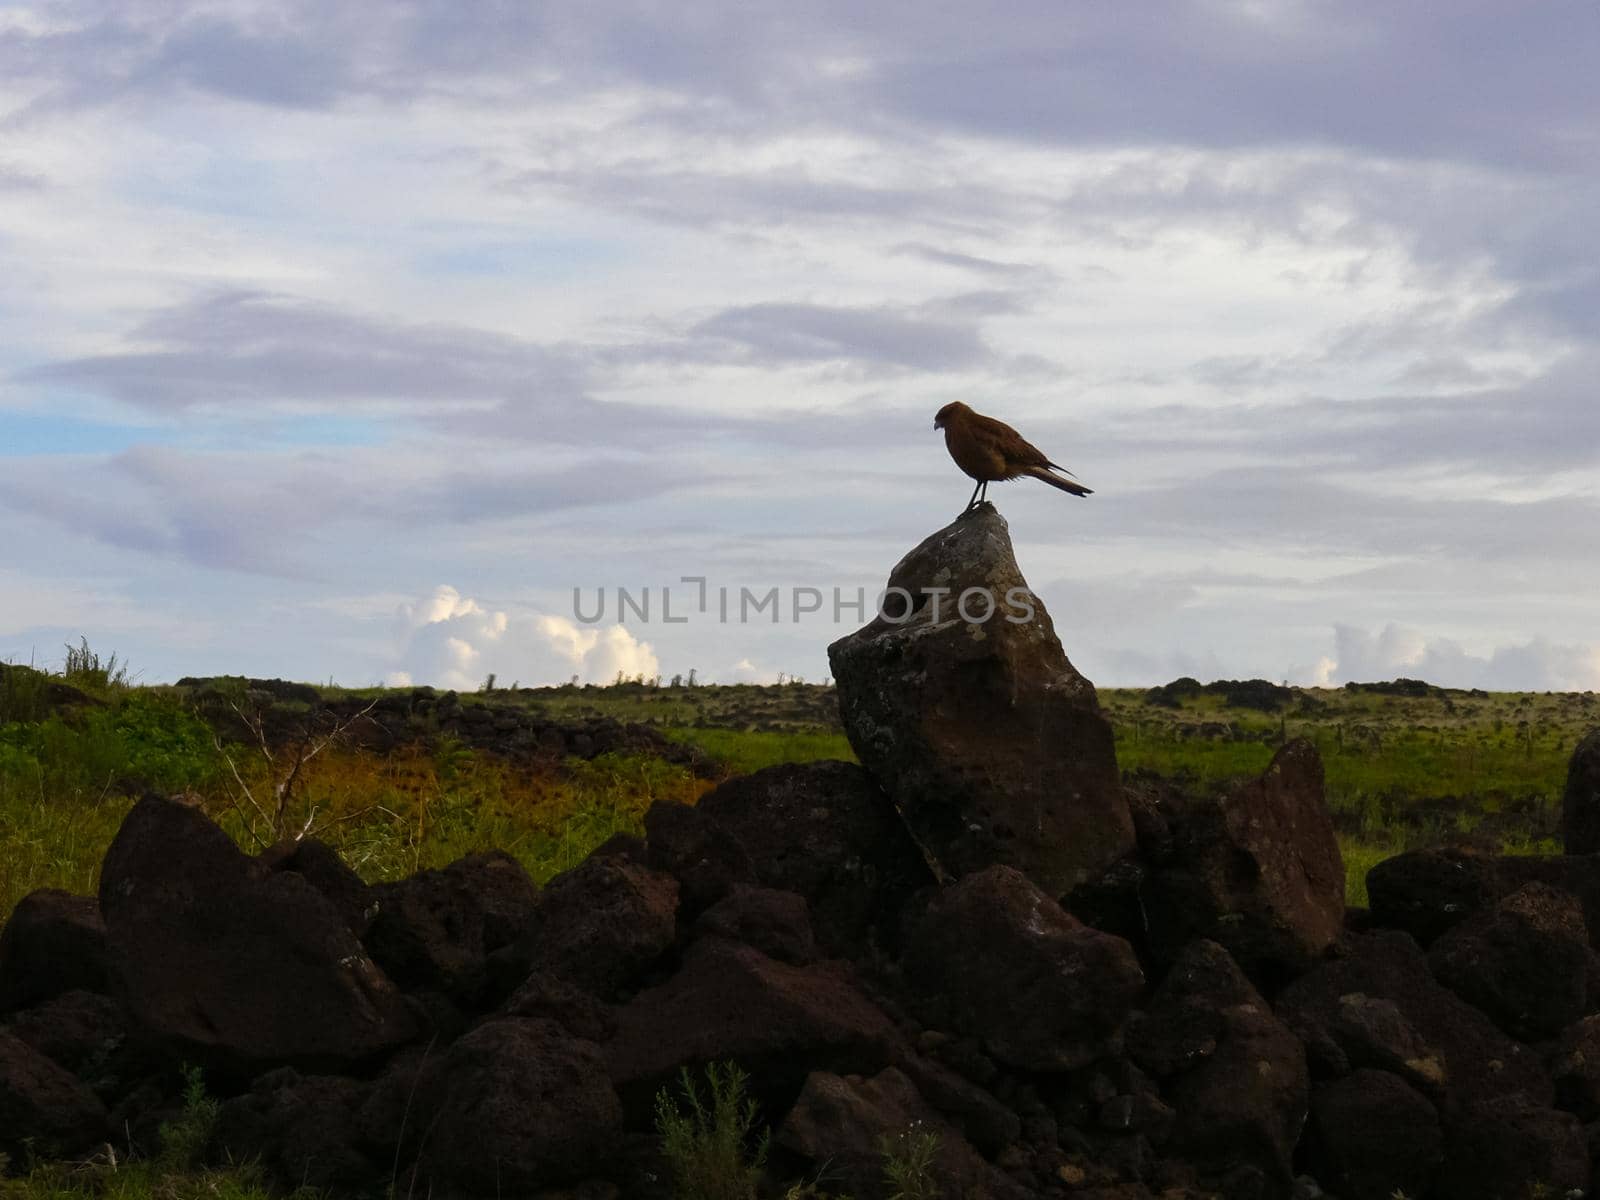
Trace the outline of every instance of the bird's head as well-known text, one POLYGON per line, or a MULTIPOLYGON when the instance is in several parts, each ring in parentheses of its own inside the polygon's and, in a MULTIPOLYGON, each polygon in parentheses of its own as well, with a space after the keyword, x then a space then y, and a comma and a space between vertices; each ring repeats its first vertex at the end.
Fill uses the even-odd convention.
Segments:
POLYGON ((949 421, 971 411, 963 402, 952 402, 941 408, 936 414, 934 421, 934 430, 944 429, 949 421))

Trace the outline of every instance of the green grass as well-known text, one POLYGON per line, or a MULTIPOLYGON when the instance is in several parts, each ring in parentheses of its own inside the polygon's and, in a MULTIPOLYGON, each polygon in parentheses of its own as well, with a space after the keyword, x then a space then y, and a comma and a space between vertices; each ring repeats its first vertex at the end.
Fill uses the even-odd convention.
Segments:
MULTIPOLYGON (((369 881, 399 878, 482 850, 503 848, 521 860, 538 883, 577 864, 615 832, 641 833, 643 814, 657 798, 691 803, 709 786, 686 768, 648 755, 606 755, 539 770, 522 769, 446 740, 435 747, 407 747, 387 756, 336 746, 306 765, 283 823, 295 833, 307 822, 369 881)), ((96 705, 47 714, 40 720, 0 724, 0 922, 27 892, 52 886, 87 895, 97 890, 100 861, 136 797, 146 791, 189 794, 249 852, 276 838, 243 794, 270 798, 274 781, 290 764, 268 764, 253 747, 232 744, 225 749, 244 782, 241 788, 208 727, 173 689, 123 688, 96 705)))
POLYGON ((95 890, 99 861, 132 803, 131 796, 146 788, 175 793, 214 783, 218 766, 209 729, 178 705, 139 690, 130 690, 103 707, 81 709, 31 722, 10 722, 0 726, 0 914, 8 914, 18 898, 39 887, 59 887, 81 893, 95 890))
MULTIPOLYGON (((1438 693, 1410 696, 1338 689, 1299 690, 1282 714, 1228 707, 1216 693, 1188 696, 1176 707, 1151 704, 1142 691, 1103 689, 1101 695, 1124 771, 1148 770, 1206 789, 1260 773, 1286 737, 1308 736, 1324 757, 1329 805, 1348 859, 1351 904, 1362 902, 1366 869, 1389 854, 1463 833, 1492 838, 1515 852, 1554 850, 1567 759, 1583 731, 1600 721, 1600 702, 1592 695, 1438 693)), ((45 885, 92 893, 101 856, 141 790, 190 793, 248 850, 273 837, 243 798, 208 724, 192 706, 196 688, 130 686, 124 665, 79 646, 70 653, 71 677, 12 666, 0 670, 0 917, 25 893, 45 885)), ((328 752, 303 774, 287 822, 296 833, 305 819, 368 880, 392 879, 487 848, 506 848, 540 881, 572 866, 615 832, 639 833, 644 811, 658 798, 692 803, 707 785, 684 768, 646 756, 607 756, 532 774, 448 740, 377 756, 346 748, 328 752)), ((785 762, 854 758, 839 725, 833 691, 816 685, 675 687, 633 682, 611 687, 509 688, 463 696, 464 702, 525 707, 556 718, 604 717, 651 722, 674 740, 699 747, 734 775, 785 762)), ((231 745, 229 753, 253 795, 270 795, 274 769, 249 746, 231 745)), ((285 712, 307 709, 302 700, 282 705, 285 712)), ((333 696, 382 694, 322 689, 333 696)))
POLYGON ((715 728, 669 728, 664 731, 672 740, 695 745, 722 764, 733 774, 744 774, 782 763, 799 763, 823 760, 855 761, 855 756, 843 732, 818 730, 785 732, 753 732, 715 728))

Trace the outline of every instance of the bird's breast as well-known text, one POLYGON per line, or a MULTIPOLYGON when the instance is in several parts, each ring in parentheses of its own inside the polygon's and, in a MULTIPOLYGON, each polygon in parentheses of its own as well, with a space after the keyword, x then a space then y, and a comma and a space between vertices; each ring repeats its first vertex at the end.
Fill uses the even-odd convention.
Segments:
POLYGON ((1006 461, 997 449, 970 431, 955 425, 948 425, 945 430, 945 438, 948 452, 962 471, 975 480, 995 481, 1008 478, 1006 461))

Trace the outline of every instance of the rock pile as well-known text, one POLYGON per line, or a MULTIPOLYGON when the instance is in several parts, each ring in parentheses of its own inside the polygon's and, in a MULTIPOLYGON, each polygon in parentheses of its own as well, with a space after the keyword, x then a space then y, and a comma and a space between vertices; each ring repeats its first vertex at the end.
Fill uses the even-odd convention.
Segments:
MULTIPOLYGON (((90 1153, 106 1141, 153 1153, 189 1063, 223 1101, 208 1152, 218 1161, 257 1160, 290 1186, 444 1196, 668 1197, 672 1188, 653 1127, 656 1096, 683 1071, 730 1059, 743 1067, 772 1139, 771 1183, 818 1175, 860 1200, 887 1196, 878 1146, 913 1129, 932 1134, 945 1196, 1105 1200, 1290 1198, 1503 1200, 1587 1189, 1600 1130, 1600 855, 1518 859, 1445 850, 1402 855, 1371 872, 1372 911, 1349 914, 1315 749, 1291 742, 1262 777, 1215 796, 1122 786, 1092 687, 1068 665, 1035 597, 1036 628, 878 621, 834 648, 846 722, 863 762, 778 767, 723 784, 694 807, 652 808, 643 840, 621 837, 540 891, 510 856, 487 853, 395 883, 368 886, 313 840, 246 857, 198 810, 155 796, 136 805, 107 855, 99 897, 34 893, 0 933, 0 1150, 13 1160, 90 1153)), ((1023 587, 997 515, 982 510, 924 543, 895 572, 902 585, 1023 587)))

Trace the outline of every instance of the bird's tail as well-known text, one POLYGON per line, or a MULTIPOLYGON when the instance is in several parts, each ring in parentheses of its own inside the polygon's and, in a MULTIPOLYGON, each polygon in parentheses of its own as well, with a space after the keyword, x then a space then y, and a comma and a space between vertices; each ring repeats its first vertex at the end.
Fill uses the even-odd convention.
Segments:
POLYGON ((1029 468, 1025 473, 1073 495, 1081 497, 1091 495, 1093 490, 1080 484, 1054 474, 1046 468, 1042 467, 1029 468))

